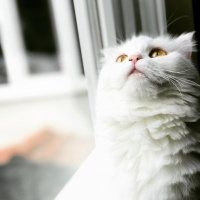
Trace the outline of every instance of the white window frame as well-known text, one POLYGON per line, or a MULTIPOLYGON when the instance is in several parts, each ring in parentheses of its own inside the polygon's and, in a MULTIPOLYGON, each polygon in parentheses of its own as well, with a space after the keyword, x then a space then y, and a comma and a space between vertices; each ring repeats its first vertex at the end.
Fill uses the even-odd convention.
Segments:
POLYGON ((72 5, 72 1, 58 0, 51 0, 53 5, 53 17, 55 20, 55 26, 57 31, 59 52, 58 56, 61 66, 61 71, 42 74, 36 74, 32 75, 28 73, 28 62, 27 55, 25 50, 18 12, 16 2, 15 0, 0 0, 0 40, 6 65, 9 84, 0 84, 0 103, 5 103, 37 98, 42 98, 48 96, 68 95, 69 94, 86 91, 85 79, 83 74, 81 74, 81 68, 82 66, 76 30, 75 20, 71 9, 72 5), (62 21, 66 26, 61 25, 59 19, 63 17, 62 21))

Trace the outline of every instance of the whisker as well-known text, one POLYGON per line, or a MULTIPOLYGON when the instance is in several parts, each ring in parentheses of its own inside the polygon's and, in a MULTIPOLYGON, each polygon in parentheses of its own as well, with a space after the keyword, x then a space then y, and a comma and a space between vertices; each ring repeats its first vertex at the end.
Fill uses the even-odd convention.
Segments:
POLYGON ((200 85, 190 80, 184 79, 185 78, 180 78, 181 81, 189 84, 195 86, 200 87, 200 85))
POLYGON ((182 94, 182 90, 176 85, 179 84, 182 89, 182 83, 181 82, 177 80, 177 78, 167 74, 159 70, 158 71, 159 75, 166 80, 171 84, 172 84, 176 87, 180 94, 182 99, 183 99, 182 94))
POLYGON ((187 15, 185 15, 180 17, 179 17, 175 19, 167 25, 166 30, 165 31, 174 23, 179 20, 183 18, 191 18, 187 15))
POLYGON ((179 8, 177 6, 176 8, 173 12, 169 17, 167 20, 167 24, 172 22, 169 21, 173 18, 173 17, 176 12, 177 12, 179 8))
MULTIPOLYGON (((183 78, 179 78, 179 81, 181 81, 190 85, 191 85, 195 86, 200 87, 200 85, 193 81, 183 78)), ((175 79, 176 79, 178 78, 172 75, 169 75, 175 79)))
MULTIPOLYGON (((185 75, 187 74, 183 72, 188 72, 189 70, 190 69, 183 71, 179 72, 167 70, 164 71, 177 74, 181 74, 185 75)), ((189 73, 189 75, 190 75, 190 74, 189 73)), ((192 74, 191 73, 191 75, 192 75, 192 74)))
POLYGON ((167 75, 167 76, 178 83, 180 84, 178 85, 183 85, 177 78, 171 75, 167 75))

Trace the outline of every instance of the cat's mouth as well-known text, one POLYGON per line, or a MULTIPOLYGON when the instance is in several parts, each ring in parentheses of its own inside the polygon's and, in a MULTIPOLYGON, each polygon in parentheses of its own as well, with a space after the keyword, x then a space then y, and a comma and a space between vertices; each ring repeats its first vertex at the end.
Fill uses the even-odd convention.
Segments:
POLYGON ((135 74, 142 73, 142 72, 134 67, 135 68, 131 70, 129 74, 129 77, 131 74, 135 74))

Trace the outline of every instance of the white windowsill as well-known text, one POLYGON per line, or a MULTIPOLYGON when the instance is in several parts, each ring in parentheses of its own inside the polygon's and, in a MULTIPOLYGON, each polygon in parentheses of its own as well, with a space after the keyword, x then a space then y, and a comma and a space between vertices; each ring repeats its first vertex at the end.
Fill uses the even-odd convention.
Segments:
POLYGON ((0 104, 3 103, 8 103, 13 101, 30 100, 28 99, 42 98, 54 96, 66 95, 70 95, 79 93, 86 92, 86 85, 84 76, 75 76, 73 77, 69 75, 58 73, 51 73, 49 74, 33 75, 28 77, 22 81, 13 85, 5 84, 0 85, 0 104))

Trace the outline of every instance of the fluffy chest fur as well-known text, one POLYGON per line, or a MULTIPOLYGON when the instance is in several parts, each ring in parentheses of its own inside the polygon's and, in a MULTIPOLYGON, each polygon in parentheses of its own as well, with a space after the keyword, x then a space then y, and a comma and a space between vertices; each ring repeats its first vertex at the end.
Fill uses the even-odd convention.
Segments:
MULTIPOLYGON (((192 123, 192 127, 189 126, 190 122, 194 120, 191 114, 191 106, 171 104, 167 105, 160 102, 144 105, 141 101, 140 103, 128 106, 129 110, 124 112, 120 124, 118 120, 108 122, 108 119, 102 121, 98 124, 97 143, 99 147, 103 149, 110 161, 111 171, 115 171, 112 184, 121 196, 121 199, 132 200, 144 200, 148 199, 157 200, 183 199, 188 197, 193 189, 199 185, 199 177, 195 175, 200 169, 200 163, 198 158, 192 152, 195 147, 198 152, 199 139, 198 124, 192 123), (184 121, 187 120, 188 124, 184 121)), ((125 105, 119 105, 115 109, 110 107, 111 111, 115 110, 120 113, 120 108, 124 110, 125 105)))
POLYGON ((127 44, 127 48, 132 45, 134 53, 140 54, 140 57, 134 54, 134 58, 140 58, 141 62, 137 65, 129 62, 120 66, 109 61, 105 61, 105 65, 100 75, 97 100, 96 133, 96 137, 97 147, 102 150, 103 154, 108 159, 107 170, 115 174, 110 179, 113 189, 120 200, 182 200, 186 199, 190 200, 199 198, 196 190, 199 186, 199 182, 200 160, 198 156, 200 149, 199 143, 200 139, 199 117, 200 119, 198 86, 199 80, 198 74, 187 57, 192 51, 193 42, 187 43, 187 49, 179 49, 178 45, 173 46, 179 39, 184 44, 191 39, 191 35, 184 36, 185 40, 180 38, 163 42, 160 38, 156 40, 155 44, 153 39, 143 38, 142 42, 135 39, 127 44), (146 55, 154 45, 156 46, 160 45, 166 49, 167 54, 165 58, 154 60, 146 56, 146 55), (137 68, 137 72, 132 74, 131 67, 137 68), (184 72, 188 69, 188 73, 184 72))

